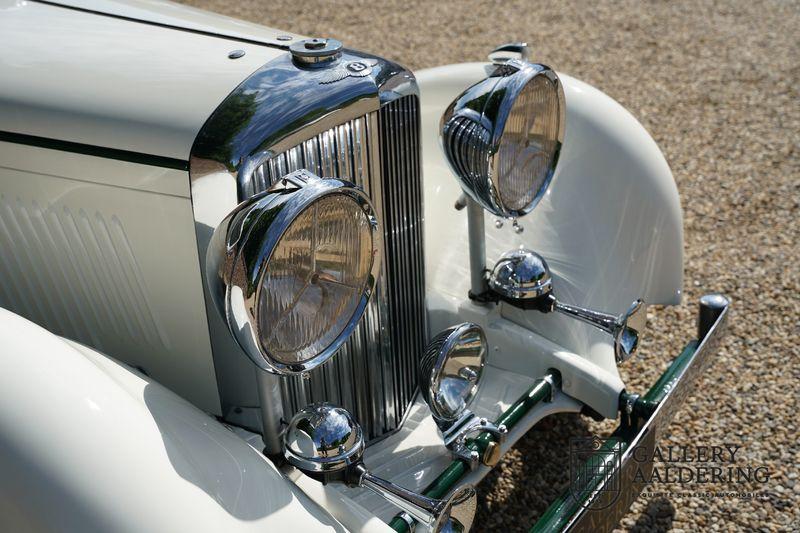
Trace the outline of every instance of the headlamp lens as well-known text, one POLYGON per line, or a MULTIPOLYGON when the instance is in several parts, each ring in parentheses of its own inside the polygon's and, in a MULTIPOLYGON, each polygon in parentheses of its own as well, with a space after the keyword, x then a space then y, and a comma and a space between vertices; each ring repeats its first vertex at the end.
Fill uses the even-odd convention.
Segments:
POLYGON ((517 97, 510 111, 501 139, 495 165, 499 194, 502 202, 509 211, 524 211, 537 202, 548 186, 555 166, 554 161, 559 148, 560 108, 558 88, 550 78, 543 76, 536 76, 530 80, 517 97))
POLYGON ((361 299, 373 266, 373 231, 369 217, 357 202, 344 194, 329 194, 315 201, 293 220, 276 245, 261 281, 259 305, 259 329, 263 348, 275 358, 285 364, 301 363, 314 357, 331 345, 350 323, 361 299))

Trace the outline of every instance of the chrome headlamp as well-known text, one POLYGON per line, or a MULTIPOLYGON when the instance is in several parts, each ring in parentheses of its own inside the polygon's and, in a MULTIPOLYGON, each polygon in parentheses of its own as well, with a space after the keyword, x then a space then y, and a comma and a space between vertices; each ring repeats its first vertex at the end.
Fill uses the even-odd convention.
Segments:
POLYGON ((548 188, 556 168, 564 136, 565 108, 563 87, 555 72, 547 66, 516 60, 510 60, 497 65, 493 74, 469 88, 451 103, 443 115, 441 125, 441 138, 446 158, 464 190, 470 197, 495 215, 508 218, 524 216, 534 208, 548 188))
POLYGON ((293 374, 307 372, 329 359, 350 335, 364 312, 379 272, 381 240, 373 207, 363 191, 350 183, 334 179, 321 179, 307 171, 302 170, 287 175, 267 191, 244 202, 225 218, 215 232, 208 250, 207 266, 212 295, 223 314, 234 337, 246 354, 262 369, 276 374, 293 374))

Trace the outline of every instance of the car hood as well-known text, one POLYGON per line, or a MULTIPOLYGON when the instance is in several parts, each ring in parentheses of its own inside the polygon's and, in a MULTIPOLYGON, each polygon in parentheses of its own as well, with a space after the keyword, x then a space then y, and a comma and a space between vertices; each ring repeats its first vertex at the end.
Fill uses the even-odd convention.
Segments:
POLYGON ((305 38, 304 37, 271 28, 171 2, 159 0, 66 0, 47 1, 47 3, 95 13, 178 28, 225 37, 255 44, 264 44, 286 49, 292 41, 305 38))
POLYGON ((272 44, 277 31, 165 2, 139 0, 126 5, 116 1, 74 1, 67 4, 0 0, 0 132, 4 141, 18 139, 27 144, 39 142, 44 146, 80 145, 90 154, 92 148, 109 149, 173 159, 179 163, 188 161, 191 147, 203 124, 225 97, 255 70, 288 51, 272 44), (236 59, 228 58, 232 50, 243 50, 245 55, 236 59))

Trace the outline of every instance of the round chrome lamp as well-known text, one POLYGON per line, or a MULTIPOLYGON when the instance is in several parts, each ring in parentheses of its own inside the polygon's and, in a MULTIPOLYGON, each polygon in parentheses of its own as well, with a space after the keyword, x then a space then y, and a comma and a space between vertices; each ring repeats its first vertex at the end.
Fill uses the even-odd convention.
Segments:
POLYGON ((466 194, 494 215, 509 218, 523 216, 532 210, 542 198, 554 175, 564 137, 565 107, 563 87, 556 73, 549 67, 516 59, 497 64, 492 74, 469 88, 451 103, 443 115, 441 122, 441 141, 446 158, 466 194))
POLYGON ((479 460, 479 454, 467 447, 466 439, 471 435, 484 431, 492 432, 502 444, 507 434, 505 426, 496 426, 484 418, 478 417, 468 409, 478 390, 488 354, 488 345, 483 329, 475 323, 463 323, 446 329, 437 335, 429 342, 419 363, 419 384, 423 398, 429 407, 446 446, 454 455, 466 461, 474 470, 479 460))
POLYGON ((637 352, 641 337, 646 328, 646 306, 641 299, 634 300, 627 311, 619 315, 614 315, 563 303, 557 300, 553 293, 552 280, 549 267, 543 257, 535 252, 525 249, 519 249, 504 253, 494 266, 489 278, 489 289, 500 299, 523 309, 534 309, 544 312, 555 311, 570 316, 593 326, 611 335, 614 340, 615 360, 622 363, 637 352))
POLYGON ((484 332, 480 326, 470 323, 464 323, 445 330, 439 334, 428 344, 419 365, 419 374, 420 390, 434 417, 446 421, 453 421, 459 418, 477 393, 479 383, 485 364, 487 352, 487 343, 484 332))
POLYGON ((301 170, 285 176, 265 192, 249 199, 227 216, 215 231, 208 249, 207 274, 211 293, 237 343, 259 368, 277 374, 295 374, 307 372, 328 360, 350 335, 365 311, 379 272, 381 239, 374 210, 366 194, 353 184, 335 179, 322 179, 307 171, 301 170))
POLYGON ((363 463, 364 442, 362 429, 347 410, 327 403, 318 403, 307 406, 294 415, 286 430, 283 441, 284 455, 288 462, 304 473, 325 483, 342 482, 349 486, 366 488, 380 495, 434 532, 444 531, 465 532, 470 529, 476 509, 476 492, 470 485, 457 488, 446 500, 432 499, 405 489, 372 474, 363 463))

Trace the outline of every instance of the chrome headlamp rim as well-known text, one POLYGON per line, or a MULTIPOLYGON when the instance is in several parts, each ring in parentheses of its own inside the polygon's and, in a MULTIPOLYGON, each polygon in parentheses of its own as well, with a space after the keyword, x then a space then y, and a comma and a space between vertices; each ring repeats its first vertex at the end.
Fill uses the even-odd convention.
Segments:
POLYGON ((465 412, 477 393, 480 381, 486 362, 488 354, 488 345, 483 328, 475 323, 467 322, 445 329, 434 338, 428 345, 420 363, 420 385, 423 396, 435 419, 448 422, 455 421, 465 412), (463 409, 459 412, 454 414, 443 412, 436 398, 441 385, 442 372, 449 357, 453 354, 456 347, 466 336, 478 333, 480 340, 482 351, 480 355, 480 362, 474 382, 467 396, 463 398, 463 409))
MULTIPOLYGON (((225 234, 224 259, 220 267, 219 277, 224 286, 223 311, 229 330, 248 357, 262 370, 279 375, 293 375, 308 372, 330 359, 353 332, 364 312, 375 287, 380 268, 382 239, 374 209, 369 198, 362 189, 347 181, 330 178, 320 178, 305 169, 287 175, 270 189, 240 204, 220 225, 214 235, 225 234), (283 237, 298 216, 320 199, 333 195, 343 195, 354 201, 364 213, 369 223, 372 241, 372 263, 354 310, 346 325, 326 348, 304 361, 289 363, 282 361, 264 348, 261 339, 257 304, 262 296, 262 280, 272 255, 283 237), (258 235, 265 225, 267 229, 258 235)), ((208 251, 210 255, 218 252, 219 246, 211 245, 208 251)))
POLYGON ((450 168, 458 178, 465 193, 487 210, 497 216, 508 218, 522 217, 534 209, 549 188, 555 173, 563 145, 566 119, 566 107, 563 86, 556 72, 550 66, 513 59, 498 65, 490 75, 470 87, 452 102, 443 114, 440 124, 440 141, 450 168), (501 198, 498 167, 500 147, 507 120, 517 99, 525 87, 538 76, 546 77, 555 87, 558 109, 558 132, 553 157, 544 180, 530 202, 520 209, 514 209, 507 206, 501 198), (455 124, 459 118, 464 118, 476 124, 476 128, 482 128, 488 133, 482 141, 486 146, 447 146, 452 142, 462 142, 467 135, 463 126, 448 139, 446 128, 455 124), (487 175, 481 176, 472 170, 476 165, 485 166, 487 175))

